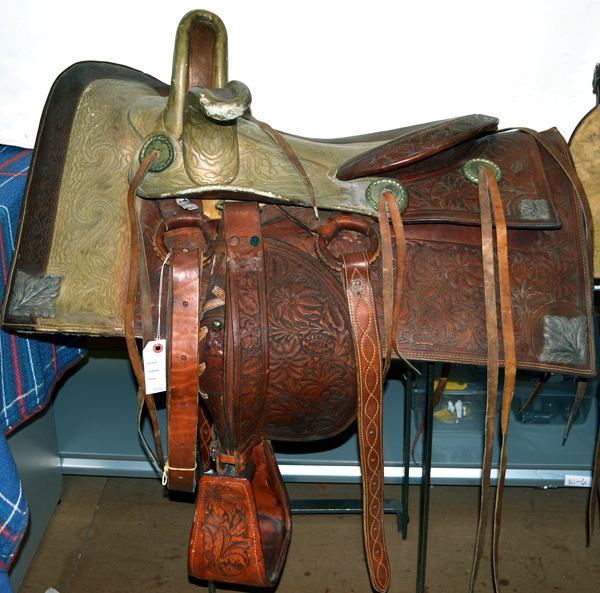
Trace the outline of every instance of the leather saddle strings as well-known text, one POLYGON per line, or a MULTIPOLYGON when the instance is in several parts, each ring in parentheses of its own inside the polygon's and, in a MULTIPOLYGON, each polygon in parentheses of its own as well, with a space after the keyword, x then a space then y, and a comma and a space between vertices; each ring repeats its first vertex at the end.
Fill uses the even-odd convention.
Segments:
POLYGON ((501 519, 502 496, 507 464, 507 438, 508 422, 514 391, 516 372, 516 357, 510 291, 508 261, 507 230, 501 198, 493 170, 483 166, 479 172, 479 196, 481 216, 482 248, 487 339, 488 349, 488 373, 484 455, 481 492, 480 513, 469 592, 474 590, 475 581, 482 556, 489 512, 491 471, 495 432, 499 362, 499 341, 496 302, 496 282, 494 258, 494 246, 493 225, 495 221, 500 303, 505 370, 501 417, 502 437, 502 448, 495 507, 492 551, 495 590, 498 590, 498 548, 501 519))
POLYGON ((125 335, 127 347, 132 366, 138 385, 138 430, 145 446, 155 463, 162 471, 164 466, 164 459, 154 398, 146 393, 143 365, 136 342, 134 326, 134 312, 138 282, 140 286, 142 309, 142 318, 144 329, 144 346, 148 336, 151 336, 151 326, 148 322, 149 314, 149 291, 144 254, 140 252, 144 245, 141 240, 137 214, 135 206, 136 191, 151 166, 160 156, 160 151, 153 151, 142 162, 130 185, 128 193, 128 210, 130 233, 130 245, 131 253, 127 295, 127 302, 125 318, 125 335), (147 406, 151 420, 157 451, 155 455, 141 431, 141 416, 144 404, 147 406), (140 266, 142 259, 144 263, 140 266))
POLYGON ((382 249, 383 304, 384 308, 384 324, 386 351, 384 361, 383 378, 387 375, 391 363, 392 349, 403 360, 413 368, 400 353, 397 342, 398 320, 399 320, 403 287, 406 256, 406 243, 402 219, 394 194, 388 191, 384 191, 379 195, 378 206, 378 213, 379 229, 381 237, 382 249), (396 277, 394 283, 394 272, 392 242, 388 214, 388 210, 392 222, 392 226, 396 240, 396 277))

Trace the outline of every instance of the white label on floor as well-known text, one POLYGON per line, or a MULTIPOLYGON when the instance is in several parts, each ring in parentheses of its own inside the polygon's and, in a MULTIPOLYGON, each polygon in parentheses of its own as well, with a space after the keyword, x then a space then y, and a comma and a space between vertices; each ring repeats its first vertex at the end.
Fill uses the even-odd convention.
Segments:
POLYGON ((565 475, 564 486, 577 487, 591 487, 592 481, 591 477, 576 475, 565 475))

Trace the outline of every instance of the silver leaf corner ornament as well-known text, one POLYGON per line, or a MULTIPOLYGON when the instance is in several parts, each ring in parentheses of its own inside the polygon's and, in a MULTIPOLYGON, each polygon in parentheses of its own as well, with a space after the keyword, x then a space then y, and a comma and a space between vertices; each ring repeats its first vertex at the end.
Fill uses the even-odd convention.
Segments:
POLYGON ((9 309, 11 314, 15 316, 27 316, 49 318, 54 318, 56 314, 55 306, 53 301, 57 298, 60 292, 61 277, 50 275, 30 275, 19 270, 16 275, 11 302, 9 309))
POLYGON ((550 217, 550 209, 547 200, 543 199, 521 199, 519 203, 520 214, 522 219, 541 220, 548 220, 550 217))
POLYGON ((541 360, 549 362, 571 364, 585 364, 588 359, 588 335, 587 320, 585 316, 570 318, 563 316, 554 316, 546 315, 544 319, 544 331, 545 345, 541 360))

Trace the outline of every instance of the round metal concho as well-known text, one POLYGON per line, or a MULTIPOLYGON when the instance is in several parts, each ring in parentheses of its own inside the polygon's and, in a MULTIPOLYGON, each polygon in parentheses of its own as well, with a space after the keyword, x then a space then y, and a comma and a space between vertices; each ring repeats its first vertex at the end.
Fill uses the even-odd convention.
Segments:
POLYGON ((366 190, 365 196, 368 203, 376 210, 378 209, 379 196, 385 191, 388 191, 394 194, 400 213, 404 212, 408 206, 409 200, 408 192, 405 186, 400 182, 390 179, 380 179, 369 184, 366 190))
POLYGON ((497 182, 499 182, 502 178, 502 173, 499 166, 497 164, 490 160, 482 158, 475 158, 468 161, 463 165, 462 170, 463 174, 466 178, 468 180, 475 184, 479 185, 479 168, 486 166, 492 168, 497 182))
POLYGON ((165 170, 172 164, 175 155, 173 146, 170 139, 163 135, 155 135, 146 140, 140 151, 139 158, 140 164, 144 159, 153 150, 157 150, 161 153, 159 158, 149 169, 150 172, 158 173, 165 170))

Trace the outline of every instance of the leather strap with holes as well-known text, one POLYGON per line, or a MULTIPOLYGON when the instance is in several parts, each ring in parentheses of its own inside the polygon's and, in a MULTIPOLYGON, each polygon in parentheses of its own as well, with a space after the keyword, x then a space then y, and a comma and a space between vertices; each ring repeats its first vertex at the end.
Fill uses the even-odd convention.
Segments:
POLYGON ((199 328, 201 304, 202 257, 207 246, 201 229, 197 227, 183 227, 165 232, 165 242, 171 254, 171 267, 169 345, 170 370, 167 387, 168 423, 168 487, 173 490, 193 492, 196 486, 196 458, 198 431, 198 404, 199 328))
POLYGON ((383 398, 381 346, 368 259, 365 252, 341 255, 344 284, 350 313, 357 369, 359 446, 362 472, 363 496, 363 525, 366 554, 372 586, 377 592, 386 592, 390 582, 390 568, 386 547, 383 522, 384 510, 383 501, 384 479, 383 446, 383 398))

